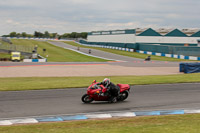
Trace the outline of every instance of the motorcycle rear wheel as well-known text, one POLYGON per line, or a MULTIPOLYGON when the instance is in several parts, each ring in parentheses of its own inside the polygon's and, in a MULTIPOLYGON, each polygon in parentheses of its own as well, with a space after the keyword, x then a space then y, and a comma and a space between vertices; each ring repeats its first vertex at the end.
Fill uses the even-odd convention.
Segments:
POLYGON ((81 99, 83 101, 81 102, 87 103, 91 103, 93 100, 93 98, 90 98, 90 96, 86 94, 84 94, 81 99))
POLYGON ((125 92, 120 93, 120 99, 119 97, 118 101, 124 101, 126 98, 127 100, 127 98, 129 94, 129 92, 127 91, 123 91, 125 92))

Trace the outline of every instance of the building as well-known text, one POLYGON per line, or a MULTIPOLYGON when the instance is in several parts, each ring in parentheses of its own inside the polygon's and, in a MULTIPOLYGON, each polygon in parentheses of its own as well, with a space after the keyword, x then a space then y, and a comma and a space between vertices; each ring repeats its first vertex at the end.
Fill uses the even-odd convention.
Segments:
POLYGON ((118 30, 106 31, 97 31, 89 32, 88 35, 87 41, 83 41, 80 43, 84 43, 92 45, 103 45, 117 47, 127 48, 131 48, 135 50, 140 50, 153 52, 157 52, 169 54, 178 54, 194 56, 200 56, 200 48, 198 44, 198 40, 200 40, 200 30, 196 29, 185 29, 181 30, 177 29, 165 29, 163 28, 155 30, 151 28, 146 29, 142 29, 139 28, 135 29, 118 30))

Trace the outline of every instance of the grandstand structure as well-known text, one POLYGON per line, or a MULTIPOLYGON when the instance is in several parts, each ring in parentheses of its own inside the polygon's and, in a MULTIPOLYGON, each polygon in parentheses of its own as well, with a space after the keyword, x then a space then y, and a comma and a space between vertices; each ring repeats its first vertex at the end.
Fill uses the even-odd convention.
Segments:
POLYGON ((200 49, 199 45, 200 45, 198 40, 200 40, 200 29, 181 29, 183 30, 175 29, 165 29, 163 28, 155 30, 151 28, 141 29, 142 28, 137 28, 135 29, 118 30, 104 31, 97 31, 89 32, 88 35, 87 40, 82 40, 79 42, 86 44, 95 45, 99 45, 116 47, 129 48, 134 49, 134 51, 139 50, 147 51, 152 52, 156 52, 168 54, 173 54, 191 56, 200 56, 200 49))

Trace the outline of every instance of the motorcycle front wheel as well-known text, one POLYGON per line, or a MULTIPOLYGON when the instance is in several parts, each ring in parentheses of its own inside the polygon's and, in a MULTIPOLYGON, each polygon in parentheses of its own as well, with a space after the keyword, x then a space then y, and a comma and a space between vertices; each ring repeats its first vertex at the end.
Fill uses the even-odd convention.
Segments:
POLYGON ((86 103, 90 103, 94 100, 91 98, 90 97, 90 96, 86 94, 84 94, 81 99, 82 101, 82 102, 86 103))

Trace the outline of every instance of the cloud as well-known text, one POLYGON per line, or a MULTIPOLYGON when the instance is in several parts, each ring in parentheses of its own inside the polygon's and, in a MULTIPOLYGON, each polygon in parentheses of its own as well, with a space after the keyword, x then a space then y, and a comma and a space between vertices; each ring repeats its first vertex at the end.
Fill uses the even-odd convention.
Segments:
POLYGON ((11 19, 6 20, 6 23, 12 25, 19 25, 19 22, 16 22, 11 19))
POLYGON ((144 19, 146 22, 153 23, 157 23, 164 22, 163 19, 159 18, 146 18, 144 19))
POLYGON ((77 32, 87 32, 95 30, 102 30, 121 29, 143 27, 167 27, 174 26, 172 27, 191 28, 200 27, 199 20, 200 22, 199 13, 200 15, 199 7, 200 1, 196 0, 169 0, 165 1, 161 0, 143 0, 141 1, 135 0, 69 0, 5 0, 0 0, 0 25, 1 29, 0 31, 0 35, 7 34, 13 31, 21 32, 25 32, 32 33, 37 30, 42 32, 45 31, 63 33, 76 31, 77 32))
MULTIPOLYGON (((178 19, 182 17, 181 15, 173 13, 169 13, 171 14, 167 14, 166 17, 166 18, 173 19, 178 19)), ((184 17, 184 16, 183 15, 183 17, 184 17)))

